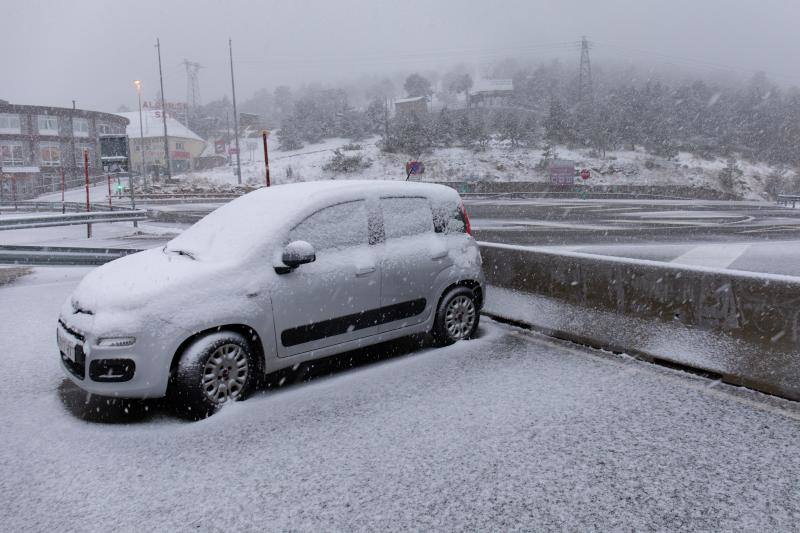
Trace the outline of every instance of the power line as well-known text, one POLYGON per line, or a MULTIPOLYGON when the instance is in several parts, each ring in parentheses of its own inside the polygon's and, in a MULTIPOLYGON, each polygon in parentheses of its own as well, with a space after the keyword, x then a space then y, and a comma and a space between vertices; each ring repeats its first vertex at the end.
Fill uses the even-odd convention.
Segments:
MULTIPOLYGON (((599 45, 603 48, 609 48, 633 53, 643 55, 658 57, 674 62, 689 65, 716 69, 722 71, 733 71, 752 74, 759 72, 767 72, 762 69, 753 69, 710 61, 703 59, 678 56, 651 49, 634 47, 608 42, 603 42, 593 41, 592 44, 599 45)), ((796 83, 799 81, 798 76, 771 71, 768 74, 773 77, 782 79, 796 83)))

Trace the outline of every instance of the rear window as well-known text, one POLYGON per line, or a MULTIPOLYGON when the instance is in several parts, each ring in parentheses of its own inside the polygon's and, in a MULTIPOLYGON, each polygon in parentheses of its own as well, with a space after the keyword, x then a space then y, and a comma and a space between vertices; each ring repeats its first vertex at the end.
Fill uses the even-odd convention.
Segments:
POLYGON ((433 208, 433 220, 436 233, 466 233, 466 222, 464 218, 463 212, 459 204, 455 202, 449 202, 436 205, 433 208))
POLYGON ((434 232, 433 216, 430 204, 427 198, 419 197, 390 197, 380 199, 384 222, 384 230, 386 239, 410 236, 434 232))

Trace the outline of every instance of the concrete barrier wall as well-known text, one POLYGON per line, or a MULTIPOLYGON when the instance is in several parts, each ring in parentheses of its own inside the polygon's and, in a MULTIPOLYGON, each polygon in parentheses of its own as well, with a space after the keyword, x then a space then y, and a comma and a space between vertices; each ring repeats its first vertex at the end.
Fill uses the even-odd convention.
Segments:
MULTIPOLYGON (((657 262, 566 252, 562 253, 528 249, 519 246, 482 243, 481 248, 488 285, 544 297, 550 300, 548 310, 559 304, 573 316, 582 315, 576 337, 592 339, 599 345, 687 365, 721 375, 724 380, 800 401, 800 278, 785 276, 681 266, 657 262), (642 320, 653 323, 663 340, 655 350, 642 320), (695 346, 678 348, 677 336, 691 333, 695 346), (674 351, 663 341, 665 330, 675 329, 676 340, 674 351), (636 336, 621 330, 633 319, 639 324, 636 336), (601 326, 584 317, 593 312, 603 317, 601 326)), ((496 301, 488 311, 503 314, 503 303, 496 301)), ((561 323, 560 330, 569 329, 569 324, 561 323)))
POLYGON ((651 197, 721 200, 735 200, 741 197, 706 187, 679 186, 614 184, 598 185, 589 180, 585 181, 576 178, 576 186, 553 186, 546 178, 542 181, 508 181, 488 180, 436 182, 451 187, 465 194, 501 194, 522 193, 561 196, 566 195, 576 197, 582 194, 590 195, 594 194, 609 197, 629 198, 638 196, 651 197))

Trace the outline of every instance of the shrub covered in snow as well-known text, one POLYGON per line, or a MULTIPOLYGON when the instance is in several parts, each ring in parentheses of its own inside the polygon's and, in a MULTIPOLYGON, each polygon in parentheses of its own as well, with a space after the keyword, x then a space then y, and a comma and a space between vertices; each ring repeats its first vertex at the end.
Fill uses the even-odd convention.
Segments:
POLYGON ((353 173, 367 168, 371 165, 371 161, 360 154, 347 155, 340 149, 336 149, 331 159, 323 165, 323 170, 340 173, 353 173))

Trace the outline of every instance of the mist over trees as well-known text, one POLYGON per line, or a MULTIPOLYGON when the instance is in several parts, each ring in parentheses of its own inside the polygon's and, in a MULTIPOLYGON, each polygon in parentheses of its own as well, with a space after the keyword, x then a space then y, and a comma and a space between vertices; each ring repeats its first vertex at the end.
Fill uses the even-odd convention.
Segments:
MULTIPOLYGON (((526 147, 540 149, 558 145, 591 149, 601 158, 609 151, 642 149, 668 159, 685 150, 703 157, 745 158, 793 168, 800 167, 800 88, 779 86, 761 73, 739 82, 704 79, 699 77, 660 75, 636 68, 596 70, 592 94, 581 99, 577 89, 577 67, 556 61, 527 67, 511 59, 484 67, 480 74, 462 64, 437 72, 415 72, 403 77, 364 78, 335 86, 311 85, 260 90, 240 106, 243 111, 261 114, 271 129, 278 129, 280 147, 293 150, 334 136, 357 140, 373 135, 380 136, 383 150, 417 155, 433 148, 457 146, 478 150, 500 141, 512 148, 526 147), (501 75, 513 79, 513 95, 501 105, 488 107, 468 106, 468 94, 478 79, 501 75), (423 95, 431 101, 429 113, 396 114, 394 102, 398 99, 423 95)), ((195 121, 200 129, 207 123, 223 121, 231 103, 225 99, 202 106, 195 121)))

